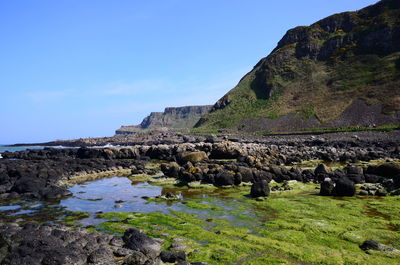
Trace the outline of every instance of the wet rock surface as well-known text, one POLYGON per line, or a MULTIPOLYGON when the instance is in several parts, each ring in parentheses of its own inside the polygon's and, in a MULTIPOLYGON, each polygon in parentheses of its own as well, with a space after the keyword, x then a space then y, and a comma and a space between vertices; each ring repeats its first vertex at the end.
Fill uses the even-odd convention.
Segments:
MULTIPOLYGON (((13 224, 3 225, 0 226, 0 263, 14 265, 68 264, 75 265, 82 264, 104 265, 119 264, 115 258, 120 257, 127 258, 126 262, 134 260, 141 262, 137 263, 124 263, 127 264, 152 264, 156 260, 159 253, 158 251, 154 252, 154 244, 145 244, 140 246, 140 252, 133 251, 125 246, 121 238, 94 232, 88 232, 83 229, 72 230, 64 226, 54 225, 41 225, 29 223, 21 226, 13 224)), ((141 242, 143 237, 149 240, 144 234, 137 232, 135 238, 141 242)), ((134 240, 132 239, 129 242, 131 245, 134 240)))
POLYGON ((139 156, 138 150, 130 148, 89 148, 84 147, 77 149, 60 149, 46 148, 42 150, 30 150, 15 152, 6 152, 2 153, 3 159, 0 159, 0 196, 2 199, 23 197, 32 198, 55 199, 70 195, 65 186, 74 179, 78 182, 81 176, 109 171, 116 171, 124 169, 131 169, 131 174, 155 174, 154 170, 144 168, 149 158, 139 156))
POLYGON ((60 182, 68 183, 68 180, 75 177, 79 179, 79 175, 95 174, 100 172, 134 168, 139 173, 145 173, 143 162, 134 160, 112 160, 89 158, 91 159, 67 158, 62 159, 44 159, 40 160, 32 159, 0 159, 0 196, 2 199, 23 197, 32 198, 57 199, 71 194, 65 186, 60 184, 60 182))

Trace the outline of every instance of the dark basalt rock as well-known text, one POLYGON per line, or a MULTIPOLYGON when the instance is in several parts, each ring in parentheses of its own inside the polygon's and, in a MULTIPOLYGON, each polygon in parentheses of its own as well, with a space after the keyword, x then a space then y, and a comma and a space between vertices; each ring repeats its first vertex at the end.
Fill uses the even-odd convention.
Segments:
POLYGON ((238 167, 238 172, 240 173, 242 177, 242 181, 245 182, 254 182, 254 179, 252 170, 249 168, 241 166, 238 167))
POLYGON ((161 245, 153 239, 146 235, 142 233, 137 229, 133 228, 126 230, 123 236, 123 240, 125 244, 125 247, 131 249, 135 251, 138 251, 144 254, 146 257, 153 258, 153 259, 159 256, 161 252, 161 245))
POLYGON ((380 243, 374 240, 365 240, 359 247, 363 250, 367 252, 367 253, 371 250, 378 251, 382 251, 395 253, 400 254, 400 251, 394 248, 380 243))
MULTIPOLYGON (((215 185, 218 186, 222 186, 235 185, 235 177, 234 173, 228 172, 229 171, 225 171, 218 173, 215 177, 215 185)), ((240 182, 239 183, 240 185, 240 182)))
POLYGON ((377 174, 386 178, 392 178, 397 175, 400 175, 400 165, 393 163, 386 163, 377 167, 375 171, 376 173, 377 174))
POLYGON ((365 174, 364 176, 366 184, 367 183, 378 183, 382 181, 383 179, 383 177, 375 175, 369 174, 365 174))
POLYGON ((185 252, 181 251, 177 252, 166 251, 162 251, 160 255, 161 260, 164 262, 173 263, 181 261, 185 261, 186 260, 186 256, 185 252))
POLYGON ((270 195, 270 190, 268 182, 264 180, 262 180, 262 181, 254 183, 251 187, 250 195, 254 198, 261 197, 265 197, 270 195))
POLYGON ((364 171, 362 167, 361 166, 353 165, 349 165, 351 166, 347 166, 346 169, 347 174, 359 175, 363 175, 364 171))
MULTIPOLYGON (((46 264, 59 265, 108 265, 117 264, 115 257, 127 257, 123 262, 124 265, 130 265, 159 264, 159 255, 161 251, 161 246, 152 239, 141 233, 136 229, 130 229, 125 232, 123 241, 120 237, 116 237, 95 232, 88 232, 82 229, 73 230, 64 226, 56 225, 41 225, 29 223, 22 226, 16 224, 0 225, 0 264, 21 265, 42 265, 46 264), (133 250, 126 248, 121 248, 124 241, 126 246, 137 250, 133 250)), ((185 253, 174 253, 176 261, 185 259, 185 253)))
POLYGON ((113 252, 119 247, 116 247, 109 244, 114 237, 97 233, 90 233, 83 230, 71 230, 62 226, 53 226, 28 223, 23 226, 12 224, 0 226, 0 247, 1 251, 0 260, 0 264, 27 265, 43 264, 66 265, 93 264, 102 265, 115 264, 113 252))
POLYGON ((382 248, 381 244, 373 240, 365 240, 360 246, 361 249, 365 251, 368 250, 372 249, 373 250, 382 250, 382 248))
POLYGON ((355 194, 355 187, 354 182, 346 178, 342 178, 337 181, 333 192, 335 196, 354 196, 355 194))
POLYGON ((394 185, 395 188, 400 188, 400 175, 397 175, 393 177, 394 185))
POLYGON ((320 195, 327 196, 332 195, 335 185, 333 181, 329 178, 325 178, 323 182, 321 183, 320 188, 320 195))
POLYGON ((314 171, 314 174, 317 175, 328 175, 332 173, 332 171, 329 167, 324 164, 319 164, 314 171))
POLYGON ((134 168, 136 174, 151 173, 155 172, 144 167, 145 162, 139 160, 113 159, 105 159, 101 155, 108 150, 95 150, 89 149, 88 153, 83 148, 78 150, 74 149, 58 149, 30 150, 12 153, 8 153, 4 156, 12 159, 0 159, 0 193, 4 199, 10 196, 17 196, 31 198, 58 199, 71 194, 66 188, 58 186, 59 181, 68 177, 79 174, 97 173, 102 171, 113 170, 120 168, 134 168), (91 158, 78 158, 78 152, 82 152, 81 156, 86 156, 91 158), (99 154, 100 158, 94 158, 99 154))
POLYGON ((205 152, 201 151, 197 152, 187 152, 180 154, 179 155, 179 160, 184 163, 188 162, 192 162, 193 163, 198 162, 203 160, 207 160, 208 158, 205 152))
POLYGON ((210 155, 209 157, 213 159, 233 159, 237 158, 241 156, 241 151, 233 146, 228 145, 230 144, 220 143, 222 144, 214 144, 210 155))
POLYGON ((147 257, 141 252, 137 251, 133 251, 133 254, 126 259, 122 264, 125 265, 137 265, 154 264, 151 260, 149 261, 147 257))
POLYGON ((347 177, 350 180, 356 184, 364 183, 365 182, 365 178, 364 175, 360 174, 347 174, 346 178, 347 177))
POLYGON ((264 170, 253 170, 254 180, 253 182, 258 182, 264 180, 268 182, 269 183, 275 176, 270 172, 268 172, 264 170))

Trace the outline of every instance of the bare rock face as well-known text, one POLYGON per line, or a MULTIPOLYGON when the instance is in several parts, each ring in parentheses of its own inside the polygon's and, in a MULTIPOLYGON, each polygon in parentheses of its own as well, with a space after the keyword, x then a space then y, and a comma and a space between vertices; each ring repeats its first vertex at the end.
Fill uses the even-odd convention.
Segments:
POLYGON ((175 107, 171 107, 165 108, 164 112, 153 112, 148 116, 144 118, 140 125, 130 126, 123 126, 115 132, 117 134, 130 134, 145 129, 160 129, 164 128, 171 129, 177 129, 192 128, 199 120, 206 113, 211 110, 212 105, 204 105, 202 106, 193 106, 175 107))

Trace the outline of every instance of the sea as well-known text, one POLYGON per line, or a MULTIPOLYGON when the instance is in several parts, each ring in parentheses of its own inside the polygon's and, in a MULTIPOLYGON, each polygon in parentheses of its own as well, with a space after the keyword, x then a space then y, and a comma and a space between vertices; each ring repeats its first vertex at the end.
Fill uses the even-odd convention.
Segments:
POLYGON ((0 153, 8 151, 8 152, 12 152, 21 151, 29 149, 42 149, 46 147, 47 146, 14 146, 0 145, 0 153))
POLYGON ((1 153, 6 152, 12 152, 23 151, 29 149, 43 149, 47 147, 55 148, 59 148, 59 149, 63 148, 67 148, 68 147, 60 146, 16 146, 0 145, 0 158, 2 158, 1 153))

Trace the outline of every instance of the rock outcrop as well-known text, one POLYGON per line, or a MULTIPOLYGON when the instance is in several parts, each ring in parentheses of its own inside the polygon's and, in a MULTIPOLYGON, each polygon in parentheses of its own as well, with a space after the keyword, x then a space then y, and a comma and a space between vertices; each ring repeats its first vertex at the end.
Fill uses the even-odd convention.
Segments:
POLYGON ((127 230, 123 238, 118 237, 95 232, 89 232, 83 229, 72 229, 64 226, 28 223, 21 226, 14 224, 0 225, 0 263, 14 265, 38 265, 43 264, 66 265, 82 265, 86 264, 99 265, 103 265, 122 264, 116 260, 125 260, 123 264, 159 264, 159 257, 161 246, 152 239, 136 229, 127 230), (135 231, 135 237, 125 237, 135 231), (132 245, 140 247, 132 249, 132 245))
POLYGON ((184 129, 191 128, 198 122, 200 118, 210 110, 212 106, 210 105, 205 105, 201 106, 193 106, 175 107, 171 107, 165 108, 164 112, 153 112, 148 116, 144 118, 140 125, 124 126, 117 130, 115 134, 130 134, 134 133, 138 131, 149 129, 184 129))

